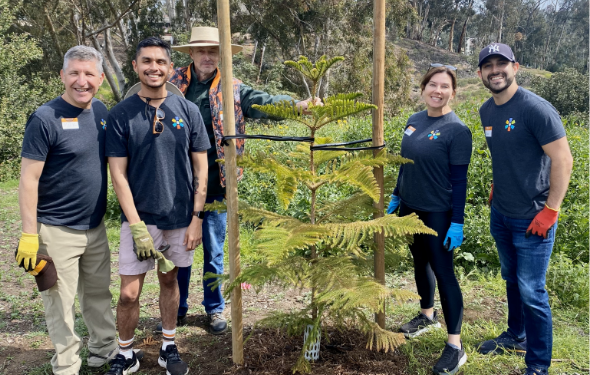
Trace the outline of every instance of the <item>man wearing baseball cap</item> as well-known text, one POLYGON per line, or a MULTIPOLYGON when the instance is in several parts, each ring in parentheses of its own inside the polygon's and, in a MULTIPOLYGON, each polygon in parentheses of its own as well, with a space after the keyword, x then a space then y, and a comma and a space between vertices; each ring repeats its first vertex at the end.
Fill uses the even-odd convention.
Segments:
POLYGON ((100 367, 117 352, 114 317, 111 309, 110 276, 110 252, 103 218, 106 210, 107 188, 107 176, 105 150, 105 130, 108 111, 104 104, 94 97, 104 79, 102 55, 92 47, 76 46, 66 52, 60 77, 65 87, 64 94, 41 106, 30 117, 26 126, 22 149, 21 177, 19 187, 19 203, 23 231, 16 254, 16 262, 35 277, 43 300, 48 332, 55 349, 51 362, 53 374, 60 375, 78 374, 82 363, 80 356, 83 342, 75 330, 75 299, 78 294, 83 318, 89 333, 88 348, 90 353, 87 362, 90 367, 100 367))
MULTIPOLYGON (((212 147, 207 151, 208 167, 207 203, 223 200, 225 193, 225 167, 223 163, 218 163, 216 159, 224 159, 224 152, 221 140, 223 134, 221 76, 219 67, 220 58, 218 29, 213 27, 193 27, 189 44, 171 47, 173 49, 190 55, 193 61, 188 67, 177 68, 169 80, 183 92, 187 99, 199 107, 207 132, 212 147)), ((223 250, 226 231, 226 213, 218 213, 214 211, 207 211, 204 216, 203 225, 204 273, 211 272, 215 274, 223 274, 223 250)), ((252 108, 254 104, 263 105, 296 100, 286 95, 273 95, 253 89, 234 78, 233 86, 236 130, 236 134, 245 134, 245 117, 254 118, 267 118, 265 114, 252 108)), ((223 334, 227 329, 227 323, 222 313, 225 307, 225 302, 219 287, 212 291, 209 285, 214 279, 203 280, 204 296, 203 304, 206 311, 211 334, 223 334)), ((179 268, 178 279, 180 294, 180 304, 178 312, 178 325, 185 325, 188 308, 188 294, 192 267, 179 268)), ((242 155, 244 148, 244 140, 239 138, 236 142, 238 155, 242 155)), ((296 102, 297 106, 306 111, 310 99, 296 102)), ((237 54, 243 49, 240 45, 232 45, 232 53, 237 54)), ((242 169, 238 168, 238 180, 242 179, 242 169)), ((316 98, 314 105, 321 105, 320 100, 316 98)), ((159 324, 157 330, 161 330, 159 324)))
POLYGON ((480 116, 492 160, 493 180, 491 196, 490 231, 495 240, 501 264, 501 274, 506 283, 508 310, 508 330, 496 338, 482 342, 478 350, 484 354, 497 354, 508 352, 525 355, 526 375, 544 375, 551 363, 552 345, 552 317, 545 285, 546 273, 554 242, 560 206, 566 193, 571 173, 573 161, 562 122, 557 111, 548 101, 517 85, 515 78, 520 67, 510 47, 500 43, 492 43, 480 51, 478 74, 486 88, 491 91, 492 97, 480 107, 480 116))

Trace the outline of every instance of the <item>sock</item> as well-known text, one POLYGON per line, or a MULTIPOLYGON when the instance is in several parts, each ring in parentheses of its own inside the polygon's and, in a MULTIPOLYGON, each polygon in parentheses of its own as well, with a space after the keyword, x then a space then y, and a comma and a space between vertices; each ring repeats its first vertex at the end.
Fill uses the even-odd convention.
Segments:
POLYGON ((162 350, 166 350, 166 347, 170 345, 174 345, 175 336, 176 330, 176 328, 172 330, 167 330, 163 328, 162 327, 163 342, 162 346, 162 350))
POLYGON ((461 348, 449 342, 447 342, 448 345, 457 350, 461 350, 461 348))
POLYGON ((133 337, 129 340, 124 340, 118 339, 119 345, 119 354, 123 355, 127 359, 131 359, 133 355, 133 347, 134 337, 133 337))
POLYGON ((424 314, 429 320, 433 320, 434 316, 434 313, 430 314, 431 315, 424 314))

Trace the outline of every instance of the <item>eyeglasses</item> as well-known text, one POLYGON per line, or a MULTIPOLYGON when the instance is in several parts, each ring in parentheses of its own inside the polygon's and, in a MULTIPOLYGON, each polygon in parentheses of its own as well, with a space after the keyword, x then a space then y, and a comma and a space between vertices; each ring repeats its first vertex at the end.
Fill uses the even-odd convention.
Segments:
POLYGON ((160 134, 162 133, 164 129, 164 125, 161 121, 165 118, 165 112, 159 108, 157 108, 154 116, 153 123, 153 134, 160 134))
POLYGON ((433 68, 445 67, 446 68, 453 71, 457 70, 457 68, 451 65, 446 65, 439 63, 431 63, 430 66, 429 70, 433 68))

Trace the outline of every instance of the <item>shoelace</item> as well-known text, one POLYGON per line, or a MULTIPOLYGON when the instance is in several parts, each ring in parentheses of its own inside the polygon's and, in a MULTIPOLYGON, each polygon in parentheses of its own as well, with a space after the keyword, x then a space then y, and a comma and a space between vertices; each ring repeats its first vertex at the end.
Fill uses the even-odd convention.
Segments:
POLYGON ((170 364, 182 362, 179 353, 178 353, 176 345, 172 345, 168 346, 166 351, 167 357, 167 363, 170 364))
POLYGON ((445 365, 449 363, 453 357, 453 354, 455 349, 449 346, 450 345, 445 345, 445 347, 441 356, 440 361, 444 361, 443 362, 445 365))
POLYGON ((109 373, 115 373, 117 372, 112 370, 124 370, 126 362, 126 358, 120 354, 115 357, 115 358, 111 363, 109 373))

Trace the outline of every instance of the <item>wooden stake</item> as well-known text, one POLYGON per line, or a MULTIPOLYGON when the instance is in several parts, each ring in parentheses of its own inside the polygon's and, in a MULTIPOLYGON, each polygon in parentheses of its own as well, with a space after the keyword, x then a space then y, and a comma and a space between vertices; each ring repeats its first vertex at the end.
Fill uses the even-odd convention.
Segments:
MULTIPOLYGON (((220 41, 221 73, 223 106, 223 132, 225 136, 235 135, 235 124, 231 40, 229 0, 218 0, 217 4, 218 22, 220 41)), ((230 282, 234 280, 240 274, 240 258, 238 208, 236 151, 235 140, 228 140, 229 146, 225 146, 226 190, 228 233, 229 262, 230 282)), ((244 361, 243 350, 243 332, 241 288, 239 286, 233 289, 231 297, 232 350, 232 356, 234 364, 242 365, 244 361)))
MULTIPOLYGON (((372 112, 372 122, 373 126, 372 133, 373 146, 378 146, 383 144, 384 140, 383 126, 384 110, 384 91, 385 69, 385 0, 374 0, 374 30, 373 63, 372 102, 378 108, 372 112)), ((374 257, 375 277, 380 283, 385 284, 384 233, 375 233, 374 238, 376 244, 374 257)), ((376 180, 380 188, 380 198, 375 208, 374 218, 382 217, 384 214, 384 172, 382 167, 376 167, 373 171, 376 180)), ((375 317, 376 321, 381 328, 385 328, 385 300, 382 313, 377 313, 375 317)), ((373 151, 376 154, 378 150, 373 151)))

